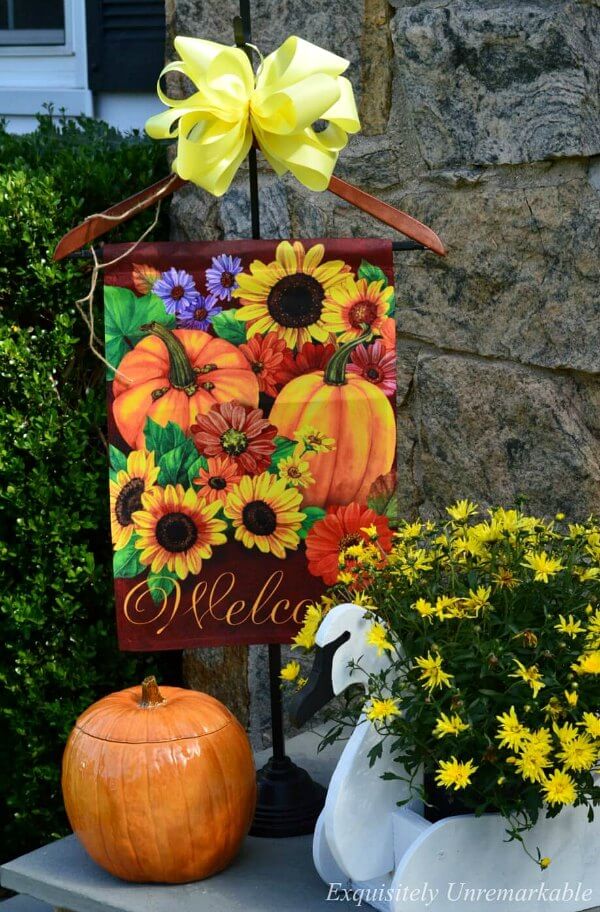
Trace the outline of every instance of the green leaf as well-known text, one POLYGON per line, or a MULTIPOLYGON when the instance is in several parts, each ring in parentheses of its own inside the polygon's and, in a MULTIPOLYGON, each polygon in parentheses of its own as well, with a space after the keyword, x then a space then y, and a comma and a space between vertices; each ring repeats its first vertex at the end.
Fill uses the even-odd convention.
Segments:
POLYGON ((213 318, 212 322, 212 326, 217 336, 226 340, 237 346, 246 341, 246 323, 237 319, 235 310, 224 310, 213 318))
POLYGON ((127 466, 127 456, 112 444, 109 447, 109 453, 110 467, 115 473, 122 470, 126 470, 127 466))
POLYGON ((322 508, 310 506, 300 508, 305 515, 305 517, 298 532, 300 539, 304 540, 312 527, 317 521, 323 518, 326 514, 322 508))
POLYGON ((155 604, 160 604, 166 596, 168 596, 173 590, 178 576, 165 568, 156 574, 150 573, 147 580, 148 589, 155 604))
MULTIPOLYGON (((154 321, 171 328, 175 326, 175 316, 167 314, 162 299, 151 293, 139 298, 129 289, 105 284, 104 291, 105 319, 105 352, 106 358, 113 368, 117 368, 123 356, 148 334, 140 329, 141 325, 154 321)), ((112 379, 115 371, 108 369, 108 378, 112 379)))
POLYGON ((115 578, 132 578, 138 576, 143 572, 144 568, 139 559, 140 551, 135 547, 134 540, 135 536, 133 536, 124 548, 114 552, 113 559, 113 571, 115 578))
POLYGON ((155 459, 159 460, 163 455, 185 443, 187 439, 185 434, 179 425, 173 422, 169 422, 163 427, 148 417, 144 429, 146 445, 147 449, 155 452, 155 459))
POLYGON ((382 289, 383 288, 387 287, 389 283, 385 272, 379 267, 370 263, 363 259, 357 273, 359 278, 365 278, 368 283, 375 281, 383 281, 382 289))
POLYGON ((158 462, 160 470, 157 482, 161 485, 173 484, 171 485, 181 484, 187 487, 189 482, 189 471, 191 466, 197 462, 197 451, 193 443, 190 439, 186 439, 183 443, 168 451, 161 456, 158 462))
POLYGON ((397 522, 398 518, 398 510, 396 486, 397 482, 395 469, 385 475, 378 476, 372 484, 367 497, 367 506, 380 515, 384 516, 391 520, 397 522))
POLYGON ((198 454, 196 459, 187 466, 187 486, 192 486, 193 481, 197 478, 201 469, 208 469, 208 464, 206 458, 198 454))
MULTIPOLYGON (((385 272, 379 267, 369 263, 363 259, 357 273, 359 278, 365 278, 368 283, 376 281, 383 281, 382 289, 388 287, 389 283, 385 272)), ((395 308, 395 295, 391 296, 387 312, 387 316, 391 316, 394 312, 395 308)))
POLYGON ((297 441, 281 436, 277 436, 272 440, 275 445, 275 449, 272 454, 269 469, 270 473, 277 473, 279 462, 283 459, 287 458, 292 455, 297 445, 297 441))

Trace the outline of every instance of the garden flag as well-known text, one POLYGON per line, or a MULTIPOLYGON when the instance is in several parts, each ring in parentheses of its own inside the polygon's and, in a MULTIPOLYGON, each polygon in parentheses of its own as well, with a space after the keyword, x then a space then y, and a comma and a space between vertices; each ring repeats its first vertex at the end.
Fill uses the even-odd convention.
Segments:
MULTIPOLYGON (((143 244, 105 271, 105 315, 110 457, 110 509, 119 643, 125 650, 156 650, 239 643, 288 642, 297 633, 307 606, 339 578, 341 552, 377 534, 380 548, 391 548, 389 524, 395 465, 395 331, 391 241, 327 240, 143 244)), ((104 247, 107 262, 126 252, 125 244, 104 247)))

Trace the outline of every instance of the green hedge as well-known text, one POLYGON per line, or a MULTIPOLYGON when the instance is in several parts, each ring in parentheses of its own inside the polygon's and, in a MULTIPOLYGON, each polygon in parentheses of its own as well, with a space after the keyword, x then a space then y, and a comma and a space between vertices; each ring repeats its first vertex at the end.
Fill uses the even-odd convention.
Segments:
MULTIPOLYGON (((119 654, 116 646, 109 541, 103 367, 87 348, 87 331, 72 302, 89 288, 89 272, 78 262, 53 264, 50 254, 61 235, 85 216, 125 197, 166 174, 165 150, 135 134, 125 137, 101 123, 86 119, 53 121, 48 115, 40 117, 36 133, 14 137, 0 127, 0 598, 2 650, 0 654, 0 804, 3 856, 15 856, 67 831, 59 784, 60 760, 65 739, 78 713, 99 696, 135 682, 150 663, 167 677, 177 674, 174 657, 153 658, 119 654)), ((111 240, 135 239, 154 217, 146 212, 111 236, 111 240)), ((167 237, 165 216, 153 238, 167 237)))

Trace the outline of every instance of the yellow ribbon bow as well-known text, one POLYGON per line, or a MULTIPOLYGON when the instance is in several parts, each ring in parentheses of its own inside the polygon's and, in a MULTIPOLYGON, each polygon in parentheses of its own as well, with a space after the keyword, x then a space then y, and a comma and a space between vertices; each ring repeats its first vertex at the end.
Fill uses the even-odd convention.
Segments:
POLYGON ((148 119, 145 130, 154 139, 178 138, 177 157, 172 166, 180 177, 193 182, 216 196, 221 196, 228 188, 239 166, 251 147, 254 135, 261 150, 279 176, 289 170, 307 188, 320 191, 327 188, 340 151, 348 142, 348 133, 358 132, 360 126, 351 83, 341 75, 349 65, 347 60, 295 36, 290 36, 278 49, 264 59, 255 77, 249 58, 241 48, 229 47, 203 39, 176 37, 174 45, 181 59, 167 65, 160 74, 177 71, 189 78, 197 90, 184 100, 170 99, 157 84, 159 99, 170 108, 148 119), (318 119, 329 122, 323 131, 316 132, 313 126, 318 119))

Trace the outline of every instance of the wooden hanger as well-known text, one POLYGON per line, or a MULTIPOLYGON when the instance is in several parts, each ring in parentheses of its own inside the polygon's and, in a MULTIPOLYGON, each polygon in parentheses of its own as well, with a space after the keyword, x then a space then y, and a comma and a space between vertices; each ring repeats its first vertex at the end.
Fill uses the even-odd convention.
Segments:
MULTIPOLYGON (((89 244, 162 198, 167 196, 189 183, 175 174, 172 174, 111 207, 99 214, 89 217, 62 237, 55 249, 53 259, 58 262, 88 244, 89 244)), ((332 175, 328 188, 330 192, 439 255, 446 256, 446 250, 441 240, 433 230, 404 212, 367 193, 359 188, 332 175)))

